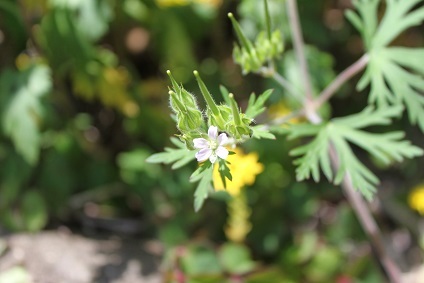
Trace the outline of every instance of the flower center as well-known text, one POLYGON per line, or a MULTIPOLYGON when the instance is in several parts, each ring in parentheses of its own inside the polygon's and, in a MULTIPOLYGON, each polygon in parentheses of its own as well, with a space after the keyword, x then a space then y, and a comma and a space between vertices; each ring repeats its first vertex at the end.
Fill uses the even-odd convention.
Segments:
POLYGON ((218 146, 217 142, 213 140, 210 140, 209 143, 209 148, 213 150, 216 150, 218 146))

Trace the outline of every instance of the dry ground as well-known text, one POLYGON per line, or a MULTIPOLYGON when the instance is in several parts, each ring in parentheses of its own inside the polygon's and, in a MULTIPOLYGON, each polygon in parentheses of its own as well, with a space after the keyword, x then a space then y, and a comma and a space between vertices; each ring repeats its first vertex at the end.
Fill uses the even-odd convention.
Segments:
POLYGON ((36 234, 18 234, 0 237, 0 240, 4 248, 0 250, 0 274, 17 266, 23 267, 29 274, 29 283, 161 283, 161 277, 158 272, 162 250, 161 245, 154 241, 144 241, 133 239, 125 239, 118 237, 109 237, 105 239, 92 238, 72 233, 66 229, 54 231, 43 232, 36 234))

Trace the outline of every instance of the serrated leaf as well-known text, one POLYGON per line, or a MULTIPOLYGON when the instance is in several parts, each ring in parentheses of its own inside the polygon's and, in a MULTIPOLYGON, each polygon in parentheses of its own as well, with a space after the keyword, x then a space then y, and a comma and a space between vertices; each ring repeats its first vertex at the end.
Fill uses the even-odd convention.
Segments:
POLYGON ((356 114, 350 115, 345 117, 337 118, 333 119, 332 121, 338 124, 347 126, 354 129, 358 129, 363 128, 374 125, 386 125, 390 124, 392 119, 399 116, 403 112, 403 107, 400 105, 390 107, 374 109, 374 107, 370 106, 367 107, 362 111, 356 114))
POLYGON ((208 196, 210 191, 213 191, 213 188, 211 184, 212 180, 213 166, 210 166, 205 169, 204 170, 201 174, 200 182, 199 183, 194 194, 194 208, 197 213, 200 210, 208 196))
POLYGON ((40 140, 39 125, 41 120, 42 112, 41 97, 50 91, 51 87, 50 71, 48 67, 41 65, 33 65, 33 66, 21 72, 7 71, 1 74, 0 81, 0 100, 2 103, 2 125, 4 133, 12 140, 17 152, 21 154, 28 163, 34 165, 38 160, 40 145, 40 140))
POLYGON ((424 131, 424 97, 421 95, 424 90, 424 65, 416 63, 424 59, 424 49, 400 48, 391 47, 382 49, 377 52, 370 53, 370 61, 368 69, 357 86, 364 87, 371 83, 371 90, 369 98, 370 102, 376 102, 380 107, 390 104, 404 104, 408 112, 408 116, 411 123, 419 125, 422 131, 424 131), (411 70, 417 72, 418 74, 411 73, 411 70))
POLYGON ((347 13, 347 17, 351 20, 354 26, 361 32, 366 44, 368 50, 373 49, 378 49, 386 46, 401 33, 410 27, 418 25, 424 20, 424 6, 414 10, 413 7, 423 0, 388 0, 385 13, 380 23, 377 23, 378 15, 378 5, 382 2, 379 0, 357 0, 353 2, 358 14, 351 11, 347 13))
POLYGON ((187 164, 193 160, 195 155, 195 150, 187 150, 182 142, 175 138, 171 138, 171 142, 178 147, 177 149, 173 148, 168 148, 170 147, 165 148, 165 152, 157 153, 150 156, 146 160, 146 162, 151 163, 156 163, 173 164, 171 168, 173 169, 177 169, 187 164))
POLYGON ((350 178, 355 188, 359 190, 367 199, 371 199, 375 191, 379 180, 355 155, 349 144, 350 142, 362 148, 378 159, 387 164, 394 160, 401 161, 405 158, 410 158, 422 155, 423 150, 411 144, 409 141, 403 140, 404 136, 404 132, 393 132, 380 134, 370 133, 361 129, 365 127, 388 124, 393 116, 395 118, 402 109, 398 106, 383 109, 374 110, 369 107, 357 114, 342 118, 337 118, 330 122, 323 125, 294 125, 288 129, 289 137, 303 137, 314 136, 312 141, 291 151, 291 155, 300 156, 293 163, 297 165, 296 176, 299 181, 312 177, 317 183, 320 179, 320 170, 322 170, 329 181, 333 181, 336 184, 340 184, 345 177, 350 178), (337 154, 339 166, 334 171, 330 160, 329 153, 331 147, 334 147, 337 154))
POLYGON ((275 135, 270 132, 266 129, 265 129, 263 125, 257 125, 259 126, 255 126, 251 127, 253 133, 252 137, 258 139, 272 139, 272 140, 276 139, 275 135))
POLYGON ((273 91, 272 89, 265 91, 264 93, 260 95, 256 98, 256 95, 253 93, 251 94, 249 99, 247 108, 245 113, 248 117, 253 119, 264 111, 265 111, 265 106, 264 108, 265 103, 271 95, 273 91))
POLYGON ((204 173, 206 169, 208 169, 213 165, 209 162, 204 162, 206 163, 201 163, 197 169, 193 172, 189 179, 191 183, 192 182, 196 182, 200 180, 203 176, 204 173))
POLYGON ((369 101, 383 107, 389 104, 393 105, 402 103, 407 109, 410 122, 418 125, 424 133, 424 98, 422 94, 424 90, 424 66, 422 62, 424 58, 424 48, 416 48, 387 47, 400 33, 411 27, 418 25, 424 21, 424 6, 414 8, 423 0, 388 0, 385 13, 381 21, 377 24, 379 0, 358 0, 353 3, 358 11, 357 15, 351 11, 346 15, 359 30, 365 41, 369 56, 368 66, 357 86, 357 90, 364 90, 369 84, 371 88, 369 101))

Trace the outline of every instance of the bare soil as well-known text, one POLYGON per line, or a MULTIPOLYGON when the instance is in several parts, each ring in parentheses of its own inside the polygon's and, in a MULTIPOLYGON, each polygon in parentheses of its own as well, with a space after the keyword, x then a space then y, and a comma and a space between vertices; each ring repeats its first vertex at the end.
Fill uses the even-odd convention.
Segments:
POLYGON ((161 259, 162 248, 159 242, 133 239, 127 239, 115 236, 100 238, 89 237, 73 233, 66 229, 42 232, 35 234, 15 234, 1 237, 0 239, 6 248, 2 253, 0 250, 0 273, 17 266, 23 267, 30 275, 31 283, 157 283, 162 282, 159 267, 161 259))

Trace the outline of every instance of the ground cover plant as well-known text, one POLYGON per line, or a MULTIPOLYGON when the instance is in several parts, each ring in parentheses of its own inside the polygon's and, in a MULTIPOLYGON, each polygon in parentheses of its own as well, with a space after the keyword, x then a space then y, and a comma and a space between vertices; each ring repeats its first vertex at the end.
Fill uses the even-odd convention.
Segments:
MULTIPOLYGON (((421 276, 415 270, 422 262, 423 233, 420 227, 424 210, 424 189, 422 185, 424 60, 423 35, 424 6, 422 0, 259 0, 107 0, 67 1, 63 0, 27 1, 3 0, 0 4, 0 232, 37 232, 65 225, 76 231, 85 231, 88 226, 103 235, 158 239, 163 247, 162 271, 165 282, 397 282, 421 276)), ((25 266, 0 273, 0 281, 15 276, 25 276, 25 266)), ((0 259, 6 249, 0 240, 0 259)))

